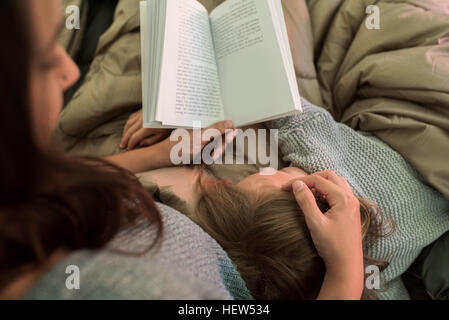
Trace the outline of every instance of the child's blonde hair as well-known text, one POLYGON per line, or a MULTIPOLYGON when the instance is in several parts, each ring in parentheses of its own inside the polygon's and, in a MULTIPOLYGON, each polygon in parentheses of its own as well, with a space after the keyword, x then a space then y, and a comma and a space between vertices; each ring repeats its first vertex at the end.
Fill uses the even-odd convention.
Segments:
MULTIPOLYGON (((202 194, 197 207, 197 211, 192 218, 222 246, 236 266, 254 297, 258 299, 316 299, 325 276, 325 267, 314 246, 302 212, 292 194, 279 189, 269 188, 265 190, 243 190, 236 185, 226 181, 219 181, 213 184, 201 184, 202 194)), ((375 237, 386 236, 385 231, 382 227, 385 223, 381 210, 373 203, 365 199, 360 199, 363 237, 370 235, 375 237)), ((327 204, 317 196, 317 202, 323 212, 327 211, 327 204)), ((386 263, 370 259, 368 264, 375 264, 383 268, 386 263)), ((364 292, 364 298, 375 297, 374 292, 364 292)))

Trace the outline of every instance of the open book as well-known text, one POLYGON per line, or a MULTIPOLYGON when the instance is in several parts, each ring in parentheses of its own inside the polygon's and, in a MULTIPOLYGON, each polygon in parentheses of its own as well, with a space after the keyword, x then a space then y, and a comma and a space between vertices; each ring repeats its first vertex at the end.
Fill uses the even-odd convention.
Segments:
POLYGON ((301 104, 282 7, 280 0, 227 0, 209 14, 205 7, 196 0, 147 0, 140 3, 141 26, 143 102, 144 127, 149 128, 205 127, 223 120, 233 120, 236 126, 243 126, 275 119, 296 113, 301 112, 301 104))

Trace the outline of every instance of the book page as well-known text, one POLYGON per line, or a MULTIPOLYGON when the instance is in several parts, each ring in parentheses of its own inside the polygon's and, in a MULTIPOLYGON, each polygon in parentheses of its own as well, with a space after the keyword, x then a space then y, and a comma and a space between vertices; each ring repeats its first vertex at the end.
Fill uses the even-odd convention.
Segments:
POLYGON ((192 127, 194 121, 200 121, 203 127, 224 119, 220 83, 218 77, 218 70, 207 11, 197 0, 167 0, 167 11, 165 40, 161 83, 156 120, 161 121, 167 126, 179 126, 192 127))
POLYGON ((163 123, 155 121, 157 97, 159 90, 159 86, 162 50, 161 40, 164 33, 162 28, 166 25, 162 23, 156 24, 153 22, 165 20, 165 16, 159 20, 156 14, 157 10, 152 10, 159 4, 158 0, 148 0, 140 2, 141 41, 142 88, 143 128, 161 128, 163 123), (149 23, 150 20, 154 23, 149 23))
POLYGON ((297 108, 290 86, 288 73, 285 68, 283 54, 278 39, 272 13, 270 9, 269 0, 228 0, 211 12, 210 18, 213 34, 221 85, 223 101, 225 108, 225 118, 232 120, 238 125, 250 124, 284 114, 294 112, 297 108))

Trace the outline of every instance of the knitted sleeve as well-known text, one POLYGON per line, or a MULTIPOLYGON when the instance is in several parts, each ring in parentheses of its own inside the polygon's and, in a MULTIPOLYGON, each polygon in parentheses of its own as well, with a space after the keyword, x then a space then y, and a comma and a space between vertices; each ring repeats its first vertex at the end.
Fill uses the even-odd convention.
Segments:
POLYGON ((227 255, 218 243, 188 218, 173 209, 161 204, 157 204, 163 219, 164 232, 159 247, 143 255, 138 255, 150 246, 157 235, 155 228, 143 219, 133 226, 124 229, 102 250, 81 250, 74 252, 52 267, 33 287, 23 299, 85 299, 89 300, 106 299, 173 299, 177 300, 216 299, 253 299, 240 275, 227 255), (67 266, 76 266, 79 270, 79 289, 71 289, 66 286, 66 280, 69 276, 66 272, 67 266))
POLYGON ((379 296, 386 299, 396 298, 405 299, 409 297, 403 285, 400 275, 407 270, 423 248, 437 239, 445 232, 449 231, 449 202, 437 191, 425 183, 423 179, 403 157, 372 134, 358 132, 343 124, 337 123, 325 109, 313 105, 303 99, 304 113, 267 123, 269 129, 279 129, 279 147, 285 161, 310 173, 331 169, 346 179, 357 196, 375 201, 385 216, 393 219, 396 225, 393 235, 383 238, 365 239, 366 255, 388 262, 389 266, 382 272, 384 287, 379 296))
POLYGON ((369 141, 369 133, 358 133, 345 125, 337 122, 333 119, 332 115, 324 109, 311 104, 304 99, 302 102, 304 112, 298 115, 284 118, 266 123, 269 129, 279 129, 279 147, 285 161, 293 166, 301 168, 310 173, 326 170, 333 170, 347 179, 353 187, 356 194, 361 197, 367 196, 363 189, 357 185, 357 181, 353 179, 353 171, 357 170, 353 165, 357 166, 360 161, 360 157, 357 153, 357 149, 362 145, 376 143, 375 141, 369 141), (353 169, 348 171, 348 167, 353 169))

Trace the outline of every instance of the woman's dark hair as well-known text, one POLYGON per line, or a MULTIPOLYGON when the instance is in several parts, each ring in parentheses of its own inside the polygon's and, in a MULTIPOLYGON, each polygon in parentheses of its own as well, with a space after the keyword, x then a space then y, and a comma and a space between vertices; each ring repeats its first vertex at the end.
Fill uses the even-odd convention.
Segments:
POLYGON ((161 217, 150 195, 143 188, 132 174, 101 160, 76 158, 42 151, 36 144, 33 134, 29 98, 29 85, 30 63, 32 56, 32 44, 29 37, 32 28, 28 25, 26 2, 21 0, 2 0, 0 4, 0 38, 2 42, 0 53, 0 146, 1 150, 0 155, 0 290, 21 273, 22 267, 31 265, 38 267, 44 264, 55 250, 62 249, 71 251, 83 248, 94 249, 104 247, 118 232, 121 228, 143 216, 158 227, 160 237, 162 230, 161 217))

